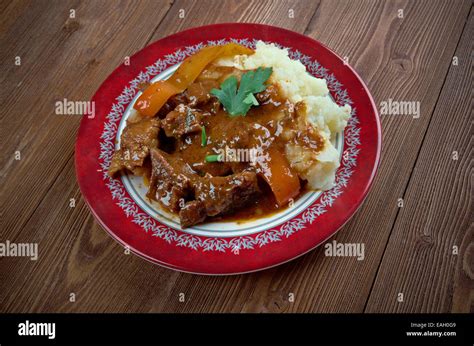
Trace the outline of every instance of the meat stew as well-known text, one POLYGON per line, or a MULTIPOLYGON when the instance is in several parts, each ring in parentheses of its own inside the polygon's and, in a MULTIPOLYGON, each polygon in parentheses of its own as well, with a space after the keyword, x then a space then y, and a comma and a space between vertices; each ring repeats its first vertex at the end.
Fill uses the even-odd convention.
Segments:
POLYGON ((149 182, 147 197, 158 202, 165 209, 179 216, 182 229, 210 220, 241 220, 261 217, 282 209, 301 195, 305 184, 292 169, 284 154, 286 142, 294 142, 301 146, 317 151, 321 149, 324 140, 311 128, 301 132, 305 104, 289 102, 283 95, 277 83, 266 83, 264 89, 251 95, 253 104, 244 115, 232 116, 213 91, 221 87, 230 79, 234 78, 242 85, 242 79, 247 72, 231 67, 209 63, 185 90, 169 97, 152 118, 137 112, 128 122, 120 137, 120 148, 114 154, 109 170, 109 175, 116 175, 119 171, 145 176, 149 182))

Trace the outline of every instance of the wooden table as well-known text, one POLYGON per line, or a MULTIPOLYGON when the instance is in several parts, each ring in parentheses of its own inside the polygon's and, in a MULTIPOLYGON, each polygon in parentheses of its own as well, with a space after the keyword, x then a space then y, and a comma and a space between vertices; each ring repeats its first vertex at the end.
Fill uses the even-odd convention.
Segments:
POLYGON ((164 1, 25 1, 1 2, 1 171, 0 242, 35 242, 39 244, 39 259, 0 257, 0 311, 5 312, 473 312, 474 283, 472 126, 473 122, 473 55, 474 19, 471 1, 248 1, 186 0, 164 1), (283 27, 317 39, 340 55, 345 56, 366 82, 377 103, 392 100, 421 102, 421 117, 382 115, 383 140, 382 161, 374 184, 365 203, 351 220, 331 241, 365 244, 365 260, 359 261, 353 257, 325 257, 323 246, 285 265, 253 274, 225 277, 207 277, 180 273, 156 266, 136 256, 124 254, 124 249, 102 230, 83 201, 75 178, 74 145, 80 117, 56 115, 54 105, 57 100, 89 100, 104 79, 127 57, 156 40, 186 28, 220 22, 257 22, 283 27), (76 207, 69 207, 72 197, 76 207))

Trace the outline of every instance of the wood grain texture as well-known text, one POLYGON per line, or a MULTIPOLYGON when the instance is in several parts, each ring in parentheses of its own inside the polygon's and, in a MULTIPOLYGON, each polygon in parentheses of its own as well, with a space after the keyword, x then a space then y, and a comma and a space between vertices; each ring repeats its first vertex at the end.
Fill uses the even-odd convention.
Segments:
POLYGON ((472 11, 455 55, 458 59, 458 65, 451 66, 431 121, 404 198, 405 202, 399 213, 388 243, 366 310, 370 312, 394 311, 399 312, 474 312, 474 232, 473 223, 474 217, 473 198, 474 193, 473 176, 473 117, 474 101, 472 72, 474 67, 472 58, 474 30, 474 18, 472 11), (398 293, 403 293, 403 302, 397 302, 398 293), (458 159, 453 158, 456 150, 458 159))
POLYGON ((224 0, 220 1, 210 0, 202 0, 198 1, 190 0, 176 0, 163 21, 154 34, 153 41, 171 34, 193 27, 211 24, 233 22, 258 23, 278 26, 291 30, 302 33, 309 23, 313 14, 319 5, 319 1, 309 0, 300 0, 296 1, 286 0, 277 1, 269 0, 256 1, 244 0, 224 0), (295 17, 290 19, 290 9, 295 17), (180 13, 184 13, 184 18, 180 18, 180 13))
POLYGON ((12 240, 34 211, 73 153, 75 135, 81 116, 55 115, 55 102, 64 99, 82 101, 89 100, 102 81, 128 56, 147 44, 154 29, 167 10, 168 2, 162 2, 163 6, 148 8, 152 4, 148 1, 140 7, 134 6, 134 2, 58 2, 58 6, 49 6, 50 1, 42 2, 24 3, 24 12, 6 33, 7 46, 2 57, 2 69, 6 70, 4 84, 8 93, 2 96, 2 138, 5 142, 0 155, 2 184, 0 192, 1 200, 0 209, 7 215, 21 215, 20 219, 10 217, 5 220, 5 236, 12 240), (45 12, 36 22, 29 12, 45 12), (15 55, 23 58, 20 66, 13 65, 15 55), (34 24, 28 34, 21 32, 33 20, 34 24), (70 8, 76 11, 75 19, 69 18, 70 8), (15 160, 15 151, 21 151, 21 160, 15 160), (30 44, 36 41, 45 42, 42 44, 30 44), (111 13, 106 16, 99 13, 111 13), (41 171, 41 179, 37 178, 41 171))
POLYGON ((340 258, 322 262, 323 250, 313 251, 313 272, 306 276, 313 278, 319 294, 302 291, 304 308, 295 305, 295 311, 340 312, 364 311, 365 299, 368 295, 397 212, 397 199, 402 197, 438 95, 434 90, 440 89, 447 70, 469 8, 469 3, 460 3, 456 10, 449 11, 449 3, 438 2, 436 6, 409 2, 388 2, 378 7, 370 2, 353 3, 337 2, 333 4, 323 3, 315 16, 316 24, 310 26, 306 33, 328 45, 341 55, 349 57, 349 61, 361 75, 368 85, 377 103, 387 99, 420 101, 423 106, 421 119, 413 119, 408 116, 382 116, 383 146, 381 163, 377 177, 365 203, 350 222, 334 237, 337 241, 347 243, 364 243, 366 251, 365 260, 360 262, 350 258, 340 258), (349 30, 333 38, 337 29, 329 24, 333 20, 349 30), (401 21, 397 15, 400 8, 404 9, 405 18, 401 21), (442 24, 440 12, 452 18, 442 24), (335 13, 332 17, 324 12, 335 13), (431 51, 438 51, 435 57, 431 51), (400 63, 407 68, 401 69, 400 63))
MULTIPOLYGON (((0 296, 1 301, 13 311, 18 306, 25 311, 33 308, 37 311, 59 311, 71 309, 78 311, 116 311, 123 309, 138 311, 159 309, 156 305, 156 301, 164 304, 172 294, 177 298, 178 293, 170 292, 174 287, 170 284, 179 274, 150 264, 133 256, 124 256, 122 248, 106 236, 101 238, 105 245, 93 246, 92 251, 97 251, 97 255, 89 255, 93 265, 84 268, 81 264, 81 257, 84 252, 91 251, 87 246, 90 242, 89 237, 93 237, 88 227, 86 234, 77 234, 82 230, 77 226, 94 224, 95 232, 103 232, 93 221, 87 207, 81 202, 76 205, 73 217, 69 215, 68 201, 71 196, 78 198, 79 193, 73 173, 74 169, 73 161, 69 160, 59 174, 51 189, 43 196, 43 200, 21 225, 13 218, 7 219, 12 223, 6 225, 5 238, 13 239, 8 231, 20 233, 15 239, 21 239, 22 233, 31 238, 31 229, 39 229, 42 235, 30 241, 38 241, 46 246, 48 239, 55 244, 61 244, 65 236, 60 230, 71 230, 69 236, 76 235, 76 246, 72 252, 71 247, 51 249, 47 246, 47 252, 37 264, 42 263, 42 268, 32 271, 32 266, 25 266, 24 271, 11 271, 15 264, 11 263, 12 267, 2 267, 2 272, 10 274, 10 281, 18 280, 15 287, 7 287, 2 291, 4 297, 0 296), (57 269, 55 277, 50 277, 51 284, 49 288, 44 287, 44 295, 51 294, 59 299, 48 299, 42 295, 35 294, 37 305, 26 305, 20 298, 28 299, 37 289, 36 283, 44 279, 43 271, 50 271, 51 261, 72 264, 57 269), (87 296, 92 300, 80 299, 81 304, 70 304, 68 300, 70 292, 75 292, 74 287, 69 284, 68 278, 75 278, 80 283, 81 291, 78 296, 87 296), (121 302, 112 302, 104 297, 109 295, 109 289, 103 289, 115 281, 118 285, 116 293, 120 295, 121 302), (86 280, 93 274, 86 270, 93 270, 104 265, 105 271, 100 275, 103 279, 95 282, 86 280), (112 248, 116 250, 113 255, 105 258, 106 263, 101 262, 102 254, 112 248), (125 276, 117 276, 117 271, 113 268, 120 263, 128 269, 121 271, 125 276), (148 293, 145 297, 147 304, 138 300, 136 290, 142 290, 138 295, 148 293), (61 185, 66 186, 74 186, 74 190, 57 190, 53 188, 61 185), (50 209, 52 205, 56 205, 59 198, 64 204, 58 208, 50 209), (143 286, 151 283, 154 288, 149 291, 143 290, 143 286), (129 292, 131 300, 121 296, 131 289, 135 292, 129 292), (19 284, 23 287, 20 292, 15 289, 19 284), (59 237, 54 240, 51 231, 55 232, 54 236, 59 237), (97 301, 103 301, 104 308, 97 301), (158 298, 156 291, 161 294, 158 298)), ((194 26, 217 21, 230 21, 233 17, 226 11, 221 12, 220 16, 206 17, 208 11, 190 2, 175 1, 168 15, 173 19, 171 24, 164 23, 157 28, 151 29, 147 34, 175 32, 179 9, 190 6, 189 14, 201 11, 198 17, 202 22, 194 21, 194 26)), ((268 10, 275 12, 277 8, 273 2, 267 1, 263 10, 258 13, 265 14, 268 10)), ((241 2, 225 2, 229 6, 239 6, 239 11, 246 11, 241 2)), ((317 3, 307 1, 298 3, 303 6, 315 9, 317 3)), ((265 21, 254 14, 251 19, 257 21, 265 21)), ((120 45, 123 39, 118 36, 114 44, 120 45)), ((11 214, 15 207, 10 200, 9 205, 11 214)), ((72 148, 74 138, 70 138, 71 143, 64 143, 72 148)), ((302 23, 300 31, 304 30, 308 23, 302 23)), ((284 20, 280 19, 276 24, 283 26, 284 20)), ((247 2, 246 7, 253 8, 252 2, 247 2)), ((284 16, 288 17, 288 9, 284 8, 284 16)), ((93 13, 97 13, 99 9, 89 9, 93 13)), ((146 4, 142 4, 142 11, 146 10, 146 4)), ((293 6, 296 12, 299 7, 293 6)), ((22 198, 18 198, 19 204, 22 198)))
MULTIPOLYGON (((80 120, 79 116, 63 116, 54 113, 55 101, 65 98, 78 101, 89 100, 102 81, 128 56, 145 46, 150 39, 152 33, 171 5, 168 1, 161 2, 161 6, 153 6, 151 1, 144 2, 136 8, 133 1, 81 2, 69 2, 57 1, 50 5, 51 1, 37 2, 25 1, 17 4, 20 15, 3 36, 7 44, 2 57, 2 71, 6 69, 4 84, 8 93, 2 94, 2 134, 1 173, 0 208, 2 215, 2 240, 19 241, 23 239, 42 243, 44 253, 49 253, 49 245, 53 243, 60 246, 67 236, 71 236, 81 229, 81 224, 91 217, 83 206, 83 219, 74 219, 72 225, 63 225, 64 217, 68 217, 68 202, 71 197, 80 200, 79 188, 75 182, 73 157, 75 137, 80 120), (55 195, 53 200, 47 198, 64 177, 69 177, 67 188, 55 195), (17 55, 22 56, 22 64, 12 71, 8 70, 17 55), (13 153, 18 149, 21 153, 21 160, 15 162, 13 153), (31 45, 33 34, 42 44, 31 45), (62 214, 59 224, 54 224, 56 213, 62 214), (49 223, 43 226, 33 221, 38 218, 49 223), (76 10, 76 19, 69 18, 71 8, 76 10)), ((21 285, 32 282, 30 276, 16 267, 14 261, 8 262, 2 258, 0 274, 21 285)), ((37 273, 39 282, 55 273, 48 271, 55 266, 48 262, 38 269, 39 261, 34 265, 26 264, 27 273, 37 273)), ((0 301, 4 302, 6 298, 13 299, 21 290, 2 280, 7 288, 0 291, 0 301)), ((53 264, 58 260, 58 253, 51 252, 53 264)), ((39 286, 32 291, 41 291, 39 286)), ((43 296, 37 296, 40 302, 43 296)))
MULTIPOLYGON (((348 50, 351 63, 359 68, 359 56, 366 60, 363 66, 371 69, 364 73, 385 76, 373 87, 368 74, 369 86, 374 91, 377 102, 389 98, 423 100, 424 118, 416 120, 409 118, 384 119, 384 137, 390 136, 393 142, 385 144, 381 170, 385 172, 378 179, 364 206, 355 217, 335 238, 341 242, 364 242, 367 250, 366 259, 360 262, 352 258, 325 258, 321 248, 304 257, 284 266, 253 275, 251 293, 239 294, 237 279, 211 293, 215 297, 222 297, 230 286, 237 293, 226 299, 229 303, 212 311, 300 311, 363 311, 376 271, 397 212, 396 200, 402 195, 409 177, 438 95, 431 90, 440 89, 469 8, 465 2, 463 11, 448 11, 449 3, 439 3, 438 7, 427 12, 425 7, 405 8, 405 13, 411 13, 403 21, 399 21, 396 14, 398 9, 406 3, 392 3, 378 8, 373 2, 356 3, 350 2, 322 2, 314 17, 315 22, 305 32, 326 43, 334 41, 336 53, 343 47, 348 50), (374 64, 381 53, 380 40, 389 42, 382 52, 391 51, 393 46, 408 46, 415 38, 422 46, 414 46, 415 51, 407 51, 405 55, 411 54, 414 61, 410 71, 401 73, 399 68, 392 68, 400 60, 387 53, 384 60, 374 64), (440 17, 435 16, 439 11, 453 17, 446 26, 439 26, 440 17), (352 27, 342 34, 331 25, 332 21, 339 23, 341 27, 352 27), (438 55, 433 58, 432 50, 447 42, 438 55), (287 298, 289 293, 295 293, 296 301, 290 305, 287 298), (351 53, 350 47, 365 47, 358 52, 351 53), (385 34, 374 41, 372 34, 376 32, 385 34), (432 30, 416 32, 415 25, 432 30), (411 90, 415 84, 419 92, 406 92, 404 88, 411 90), (332 41, 330 35, 339 35, 332 41), (400 93, 400 83, 404 87, 400 93)), ((193 277, 192 293, 200 302, 207 296, 208 283, 204 284, 193 277)), ((178 311, 205 311, 206 307, 198 307, 192 302, 188 304, 175 304, 170 310, 183 307, 178 311)))
MULTIPOLYGON (((450 96, 439 97, 455 48, 467 50, 460 39, 470 8, 470 1, 416 1, 210 1, 177 1, 171 2, 58 2, 55 7, 42 2, 30 13, 29 1, 9 3, 5 12, 18 14, 17 22, 1 16, 2 40, 2 80, 8 92, 2 94, 2 135, 0 209, 1 217, 0 240, 39 242, 40 259, 35 262, 19 258, 0 258, 0 311, 95 312, 289 312, 361 312, 366 304, 369 311, 396 311, 401 308, 385 301, 383 296, 384 280, 375 277, 386 274, 393 266, 393 258, 402 245, 393 239, 402 239, 404 230, 415 217, 398 213, 397 198, 409 195, 416 175, 412 167, 431 167, 430 152, 435 148, 426 142, 443 131, 444 122, 435 127, 439 107, 452 108, 450 96), (53 114, 52 104, 58 99, 88 99, 113 68, 149 42, 187 28, 206 24, 231 21, 254 22, 276 25, 306 34, 319 40, 342 56, 346 56, 367 83, 377 102, 389 99, 421 101, 422 118, 382 117, 384 142, 381 167, 369 197, 356 215, 335 237, 340 242, 364 242, 366 249, 365 261, 358 261, 354 258, 327 258, 320 248, 290 263, 258 273, 228 277, 206 277, 179 273, 153 265, 133 255, 125 255, 122 247, 113 241, 96 223, 81 198, 74 175, 73 148, 76 130, 80 119, 62 118, 53 114), (18 70, 9 62, 18 50, 34 57, 18 70), (19 80, 29 82, 30 75, 37 76, 31 91, 15 87, 19 80), (77 24, 65 24, 70 6, 77 6, 77 24), (32 35, 37 35, 43 44, 28 48, 32 35), (13 161, 13 151, 22 149, 23 160, 13 161), (70 197, 78 200, 75 208, 68 207, 70 197), (396 16, 402 7, 405 11, 403 20, 396 16), (178 300, 180 292, 186 294, 184 303, 178 300), (68 301, 71 293, 77 295, 74 303, 68 301), (294 294, 295 302, 288 302, 289 293, 294 294), (63 33, 64 24, 74 32, 63 33), (294 11, 295 19, 287 16, 290 9, 294 11), (184 9, 185 19, 178 18, 184 9)), ((416 290, 417 277, 410 277, 415 302, 407 305, 407 310, 448 310, 446 294, 453 291, 457 309, 467 311, 462 301, 470 282, 458 261, 440 261, 441 268, 456 268, 456 281, 438 279, 433 289, 416 290), (445 297, 440 305, 429 303, 420 295, 428 291, 445 297)), ((454 238, 446 229, 436 233, 445 245, 454 239, 463 244, 464 264, 472 260, 466 228, 460 228, 454 238)), ((468 143, 454 136, 464 157, 461 172, 467 175, 468 143)), ((437 184, 446 196, 459 190, 451 184, 437 184)), ((400 272, 407 273, 416 258, 407 254, 406 267, 400 272)), ((421 215, 429 215, 429 204, 419 206, 421 215)), ((469 91, 467 83, 459 85, 459 96, 469 91)), ((424 187, 425 199, 437 191, 433 188, 424 187)), ((436 247, 431 256, 438 258, 442 249, 436 247)), ((468 123, 468 117, 457 114, 460 122, 468 123)), ((460 216, 470 211, 466 206, 458 211, 460 216)), ((432 225, 444 225, 441 217, 432 225)), ((411 194, 415 198, 422 190, 414 190, 411 194)), ((456 201, 451 208, 460 208, 456 201)), ((445 174, 453 173, 446 167, 445 174)))

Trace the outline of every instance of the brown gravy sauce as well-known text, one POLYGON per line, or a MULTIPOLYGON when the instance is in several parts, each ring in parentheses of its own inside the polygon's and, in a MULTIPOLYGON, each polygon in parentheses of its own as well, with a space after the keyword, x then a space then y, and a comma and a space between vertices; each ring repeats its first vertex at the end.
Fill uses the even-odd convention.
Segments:
MULTIPOLYGON (((208 103, 195 107, 202 115, 202 123, 205 128, 207 137, 207 146, 202 146, 201 131, 192 133, 173 143, 174 149, 173 155, 178 155, 185 161, 200 175, 210 174, 223 176, 232 173, 233 165, 241 165, 245 168, 250 163, 206 162, 206 156, 215 154, 222 148, 253 148, 265 150, 272 146, 283 152, 288 138, 282 135, 283 131, 294 132, 292 140, 303 146, 309 147, 313 150, 319 150, 323 144, 323 140, 315 135, 307 136, 302 136, 298 128, 298 113, 304 105, 292 105, 283 97, 277 85, 272 85, 267 88, 268 96, 256 107, 252 107, 246 116, 238 116, 232 117, 220 107, 216 114, 212 113, 212 105, 208 103)), ((288 205, 279 207, 270 188, 263 180, 259 178, 259 186, 262 193, 253 202, 231 214, 208 218, 205 222, 222 221, 230 221, 242 223, 271 215, 288 207, 288 205)), ((228 68, 209 66, 201 75, 195 83, 201 84, 188 89, 190 93, 196 90, 201 93, 209 93, 212 88, 217 86, 232 73, 237 75, 243 71, 228 68)), ((144 167, 144 183, 148 188, 151 168, 149 164, 144 167)), ((305 182, 301 181, 301 191, 295 200, 308 191, 305 182)), ((163 143, 160 137, 160 149, 167 150, 168 143, 163 143)), ((198 99, 204 95, 197 94, 198 99)))

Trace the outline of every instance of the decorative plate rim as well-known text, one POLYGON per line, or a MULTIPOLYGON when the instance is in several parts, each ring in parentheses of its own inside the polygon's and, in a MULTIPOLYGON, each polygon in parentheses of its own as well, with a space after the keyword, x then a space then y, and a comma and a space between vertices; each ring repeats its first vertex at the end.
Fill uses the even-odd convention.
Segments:
POLYGON ((364 82, 355 70, 333 51, 320 42, 302 34, 279 27, 253 23, 222 23, 195 27, 166 36, 144 47, 130 57, 131 64, 122 64, 112 71, 95 92, 91 101, 96 103, 94 118, 83 116, 78 130, 75 146, 75 172, 82 197, 99 224, 112 238, 131 252, 151 263, 182 272, 205 275, 233 275, 260 271, 286 263, 311 251, 336 234, 355 214, 363 204, 374 181, 381 159, 382 137, 380 119, 375 101, 364 82), (257 245, 252 249, 233 253, 229 247, 226 251, 197 251, 188 246, 178 246, 148 232, 144 232, 141 226, 133 222, 114 201, 103 177, 103 171, 98 163, 100 144, 106 118, 117 98, 135 77, 146 72, 146 66, 150 66, 183 48, 212 40, 217 41, 224 39, 254 39, 274 42, 298 50, 307 56, 316 58, 321 65, 329 69, 338 81, 344 84, 357 111, 357 128, 361 141, 356 162, 357 166, 340 195, 333 200, 333 204, 303 231, 296 231, 288 238, 283 236, 280 241, 270 241, 261 247, 257 245))
MULTIPOLYGON (((275 227, 249 235, 229 237, 210 237, 190 234, 185 231, 176 229, 158 222, 150 215, 141 209, 138 205, 129 195, 120 179, 109 177, 107 173, 111 158, 115 148, 115 141, 117 137, 118 125, 127 107, 139 91, 139 85, 144 82, 148 82, 157 75, 177 64, 203 47, 209 45, 221 45, 232 41, 254 49, 257 39, 242 38, 234 39, 208 40, 179 49, 157 60, 143 70, 125 86, 121 94, 117 97, 112 105, 104 123, 101 136, 100 149, 98 160, 99 167, 102 171, 102 177, 111 194, 112 198, 130 220, 147 233, 151 232, 153 236, 161 238, 170 244, 195 250, 239 253, 241 249, 249 250, 282 240, 306 228, 329 209, 337 198, 342 195, 356 166, 361 144, 360 135, 359 121, 356 115, 356 109, 352 107, 351 116, 345 129, 342 157, 336 176, 335 186, 331 189, 323 192, 312 204, 295 217, 283 222, 275 227)), ((324 78, 333 97, 339 105, 348 104, 352 106, 353 103, 347 91, 331 72, 317 61, 295 49, 283 46, 275 42, 269 42, 288 50, 290 58, 301 61, 309 73, 318 78, 324 78)))

